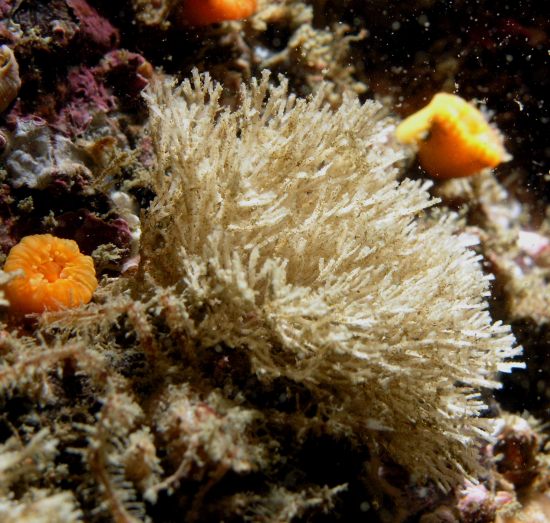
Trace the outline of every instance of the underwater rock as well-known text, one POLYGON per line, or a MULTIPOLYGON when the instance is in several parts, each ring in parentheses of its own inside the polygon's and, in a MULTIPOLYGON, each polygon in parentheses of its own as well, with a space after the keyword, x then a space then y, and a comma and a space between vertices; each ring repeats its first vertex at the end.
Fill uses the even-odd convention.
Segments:
POLYGON ((5 17, 6 15, 7 17, 10 12, 12 8, 12 1, 10 0, 0 0, 0 16, 5 17))
POLYGON ((143 105, 143 99, 140 95, 141 91, 148 85, 153 73, 153 67, 142 55, 122 49, 117 49, 106 54, 102 59, 99 65, 94 69, 94 73, 106 79, 126 108, 133 108, 137 106, 143 105))
POLYGON ((84 0, 46 0, 42 2, 20 2, 9 10, 10 18, 4 25, 4 31, 11 36, 10 41, 17 41, 18 49, 24 56, 33 55, 43 60, 43 54, 39 57, 36 52, 51 54, 60 50, 89 55, 101 54, 117 46, 119 41, 119 34, 117 29, 84 0))
POLYGON ((461 491, 457 507, 460 513, 460 521, 464 523, 493 523, 496 512, 496 508, 494 500, 494 495, 482 484, 477 485, 471 484, 467 484, 465 488, 461 491))
POLYGON ((100 50, 106 51, 113 48, 118 45, 119 39, 119 34, 118 30, 114 28, 108 20, 99 15, 99 13, 84 0, 66 0, 67 4, 70 8, 78 21, 79 37, 88 44, 92 43, 100 50))
POLYGON ((523 501, 521 509, 511 516, 506 516, 497 518, 496 523, 547 523, 550 519, 550 493, 541 493, 533 492, 523 501))
POLYGON ((131 249, 132 233, 126 221, 122 217, 106 218, 102 218, 91 212, 85 209, 80 209, 82 210, 67 212, 56 217, 57 226, 54 229, 54 234, 75 240, 84 254, 91 254, 95 249, 101 245, 110 243, 121 249, 124 249, 126 255, 131 249))
POLYGON ((13 231, 15 224, 15 220, 12 218, 2 218, 0 221, 0 253, 7 254, 12 247, 17 243, 17 238, 14 236, 13 231))
POLYGON ((541 445, 540 437, 526 419, 517 416, 507 415, 502 422, 493 451, 497 464, 497 469, 503 477, 518 489, 525 487, 533 482, 540 473, 541 467, 539 460, 539 453, 541 445))
POLYGON ((78 136, 83 134, 90 126, 95 118, 102 113, 108 113, 117 107, 116 98, 110 94, 106 87, 98 78, 93 70, 84 66, 71 69, 68 74, 67 82, 59 87, 60 93, 65 99, 65 103, 52 123, 52 127, 69 136, 78 136))
POLYGON ((132 0, 132 4, 135 15, 137 21, 147 26, 155 26, 165 30, 171 25, 167 20, 173 9, 175 4, 174 0, 160 0, 152 3, 150 0, 132 0))
POLYGON ((91 178, 91 172, 85 163, 86 157, 82 150, 68 139, 58 134, 54 134, 44 121, 38 120, 24 120, 19 122, 12 138, 11 146, 4 156, 4 160, 8 175, 8 183, 15 188, 25 187, 35 189, 42 189, 49 185, 54 179, 58 179, 60 174, 67 184, 77 182, 85 185, 91 178))

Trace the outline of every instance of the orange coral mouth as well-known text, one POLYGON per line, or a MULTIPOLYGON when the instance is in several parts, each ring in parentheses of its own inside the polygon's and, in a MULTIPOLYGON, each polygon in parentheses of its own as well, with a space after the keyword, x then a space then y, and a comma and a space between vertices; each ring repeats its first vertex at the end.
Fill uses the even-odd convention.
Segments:
POLYGON ((420 164, 432 177, 445 179, 449 178, 470 176, 486 168, 493 168, 510 158, 504 148, 500 134, 487 121, 484 116, 476 107, 457 96, 439 92, 432 100, 429 105, 404 120, 397 128, 396 136, 402 143, 417 143, 419 148, 418 153, 420 164))
POLYGON ((257 0, 185 0, 180 10, 179 14, 182 22, 186 24, 199 26, 212 24, 230 20, 236 20, 246 18, 252 15, 256 11, 257 5, 257 0))
POLYGON ((4 267, 5 272, 21 271, 22 275, 16 276, 6 284, 4 289, 12 310, 22 314, 57 310, 79 306, 89 302, 98 284, 92 258, 81 254, 75 241, 57 238, 48 234, 27 236, 11 249, 4 267))

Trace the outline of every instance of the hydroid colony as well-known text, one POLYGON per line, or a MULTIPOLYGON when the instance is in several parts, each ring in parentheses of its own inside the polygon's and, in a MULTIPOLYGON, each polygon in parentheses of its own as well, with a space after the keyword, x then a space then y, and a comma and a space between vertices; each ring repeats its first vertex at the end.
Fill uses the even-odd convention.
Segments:
POLYGON ((430 480, 446 488, 480 472, 478 449, 492 428, 479 390, 499 387, 497 373, 520 365, 513 359, 520 353, 508 328, 492 321, 486 308, 489 282, 467 237, 455 235, 455 218, 434 209, 425 181, 397 180, 399 154, 391 147, 392 123, 382 117, 379 105, 346 97, 337 111, 324 104, 325 90, 306 100, 289 94, 284 79, 271 86, 268 73, 240 91, 236 110, 221 105, 222 86, 196 73, 175 90, 172 82, 157 80, 149 88, 150 134, 154 147, 154 164, 147 176, 156 197, 143 215, 139 268, 100 286, 92 303, 76 309, 42 314, 39 341, 3 332, 0 388, 6 401, 15 394, 32 400, 16 422, 26 430, 24 443, 11 437, 0 450, 0 513, 6 520, 31 521, 36 511, 54 510, 62 521, 99 520, 106 515, 119 522, 144 521, 154 512, 161 495, 182 507, 187 521, 270 513, 276 521, 292 519, 284 510, 294 506, 294 516, 316 505, 328 510, 347 484, 311 483, 311 478, 283 487, 283 478, 293 473, 291 457, 283 464, 284 433, 294 434, 296 440, 321 431, 367 451, 357 458, 371 464, 381 459, 400 463, 419 480, 430 480), (308 399, 306 407, 280 408, 269 387, 279 379, 308 399), (226 495, 208 498, 208 492, 228 475, 226 495), (19 462, 31 467, 22 484, 19 462), (255 477, 240 489, 239 481, 251 473, 255 477))
POLYGON ((197 74, 173 91, 169 83, 155 83, 148 96, 157 161, 151 180, 157 197, 145 217, 141 267, 151 289, 172 287, 183 311, 175 328, 184 330, 197 351, 209 350, 219 344, 248 350, 256 373, 268 380, 280 375, 304 384, 315 393, 322 413, 341 427, 349 427, 389 453, 398 462, 446 486, 463 471, 476 469, 476 440, 487 435, 488 421, 479 416, 487 408, 479 396, 479 387, 498 388, 496 373, 518 365, 507 361, 518 354, 508 328, 491 321, 485 300, 490 286, 466 240, 453 234, 454 222, 451 216, 428 217, 425 211, 436 202, 428 196, 426 183, 407 180, 396 182, 398 155, 388 145, 388 123, 380 118, 378 104, 349 98, 334 112, 323 103, 324 90, 308 101, 289 96, 284 79, 277 88, 269 85, 268 74, 240 92, 239 108, 233 112, 220 106, 222 87, 197 74))

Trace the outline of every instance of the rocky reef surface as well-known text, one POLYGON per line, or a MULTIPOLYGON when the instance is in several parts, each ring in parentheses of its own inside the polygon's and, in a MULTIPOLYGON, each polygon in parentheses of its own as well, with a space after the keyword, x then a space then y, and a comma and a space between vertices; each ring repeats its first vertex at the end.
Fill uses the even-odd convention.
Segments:
MULTIPOLYGON (((550 188, 548 122, 550 20, 534 0, 507 5, 495 1, 409 2, 297 0, 258 0, 255 13, 247 18, 191 27, 185 0, 110 2, 103 0, 0 0, 0 258, 27 235, 50 234, 75 241, 83 254, 93 257, 99 287, 89 305, 21 317, 2 296, 0 345, 0 520, 10 522, 339 521, 504 523, 550 521, 550 188), (481 104, 502 133, 512 160, 471 177, 434 182, 393 134, 400 119, 416 111, 442 90, 481 104)), ((1 272, 0 287, 14 276, 1 272)))

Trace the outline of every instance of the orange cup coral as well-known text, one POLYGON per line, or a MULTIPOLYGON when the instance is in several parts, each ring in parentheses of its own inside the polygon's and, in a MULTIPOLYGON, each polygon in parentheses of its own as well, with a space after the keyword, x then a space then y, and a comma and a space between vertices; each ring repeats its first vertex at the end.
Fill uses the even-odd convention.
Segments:
POLYGON ((12 310, 18 313, 37 313, 75 307, 89 302, 98 284, 92 258, 81 253, 75 241, 55 237, 49 234, 27 236, 11 249, 4 266, 4 271, 8 273, 20 270, 24 274, 14 276, 5 286, 4 290, 12 310))
POLYGON ((182 23, 190 25, 202 26, 229 20, 236 20, 245 18, 253 14, 257 8, 257 0, 184 0, 182 6, 179 11, 179 17, 182 23))
POLYGON ((470 176, 486 168, 494 167, 510 158, 503 146, 501 134, 487 122, 485 117, 474 105, 455 95, 439 92, 427 106, 407 118, 397 127, 396 138, 403 143, 417 143, 419 147, 418 154, 420 164, 432 177, 444 179, 470 176))

